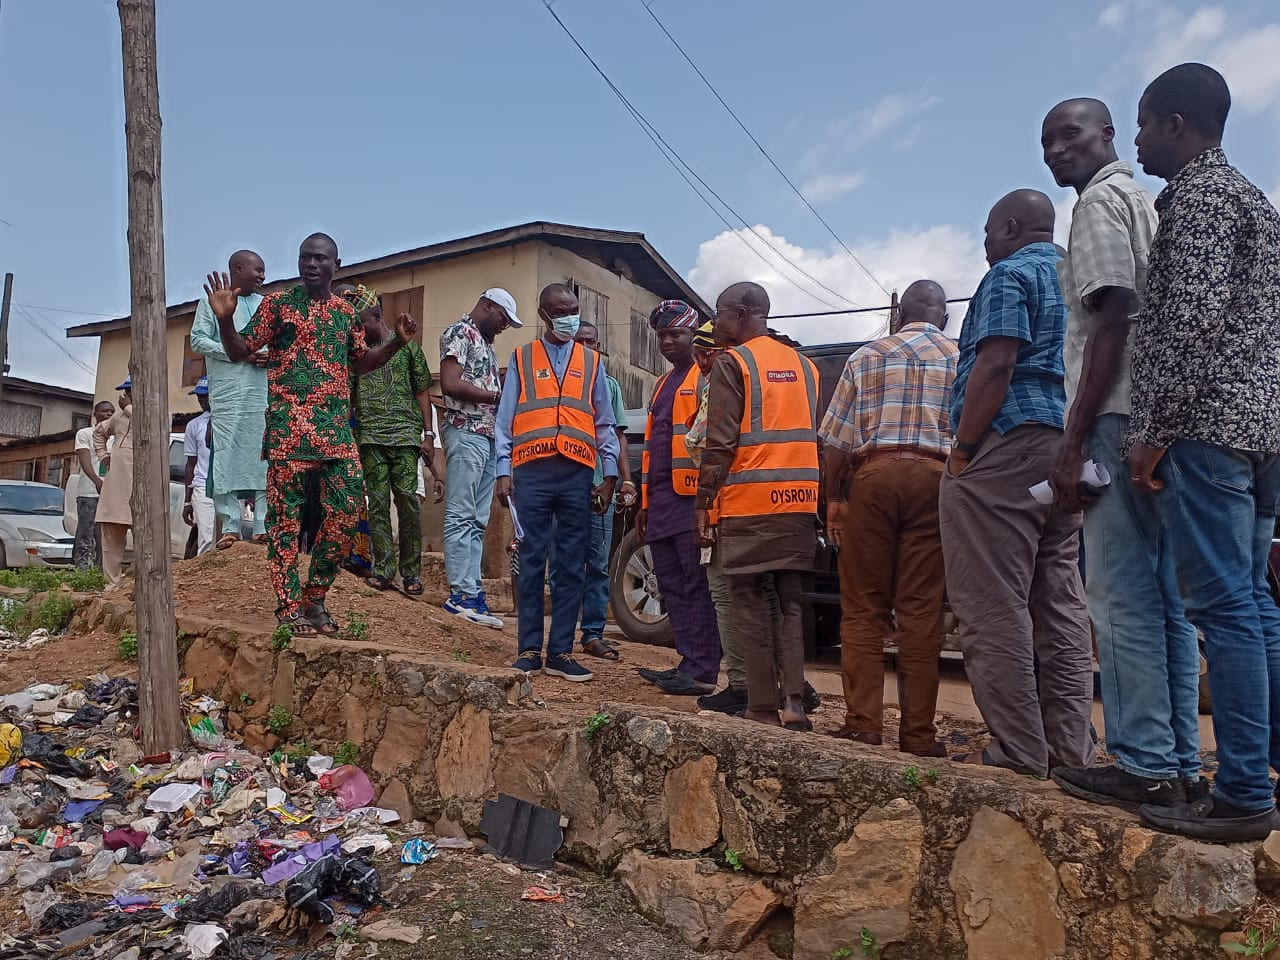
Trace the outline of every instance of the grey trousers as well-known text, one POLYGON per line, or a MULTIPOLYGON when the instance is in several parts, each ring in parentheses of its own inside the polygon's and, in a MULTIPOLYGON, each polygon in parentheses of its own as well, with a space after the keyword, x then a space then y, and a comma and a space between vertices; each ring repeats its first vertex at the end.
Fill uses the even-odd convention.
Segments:
POLYGON ((77 522, 72 557, 74 566, 81 571, 94 567, 102 567, 100 538, 96 521, 98 497, 77 497, 77 522))
MULTIPOLYGON (((721 641, 724 667, 730 687, 745 691, 747 683, 745 661, 733 627, 733 601, 728 578, 720 562, 720 548, 718 542, 713 549, 712 560, 707 566, 708 584, 714 607, 721 641)), ((776 622, 781 620, 781 604, 770 573, 765 578, 765 596, 768 606, 770 618, 776 622)))
POLYGON ((781 707, 780 697, 802 696, 804 684, 804 651, 802 598, 807 574, 797 571, 784 570, 768 572, 726 575, 733 605, 734 644, 744 659, 749 710, 777 710, 781 707), (780 606, 781 615, 775 618, 770 601, 770 577, 780 606))
POLYGON ((949 601, 960 622, 960 637, 966 670, 976 702, 994 738, 986 752, 987 762, 1038 776, 1046 776, 1052 766, 1090 766, 1094 759, 1091 718, 1093 684, 1090 624, 1078 564, 1078 539, 1083 515, 1037 504, 1027 489, 1050 476, 1062 434, 1059 429, 1027 424, 1001 437, 991 431, 964 472, 956 478, 944 470, 940 492, 940 523, 949 601))

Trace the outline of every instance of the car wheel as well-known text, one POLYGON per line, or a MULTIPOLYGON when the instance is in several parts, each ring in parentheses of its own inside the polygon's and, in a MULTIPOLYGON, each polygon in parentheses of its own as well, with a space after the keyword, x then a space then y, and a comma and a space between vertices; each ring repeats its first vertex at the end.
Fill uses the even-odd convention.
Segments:
POLYGON ((614 555, 610 588, 610 601, 614 618, 625 635, 630 641, 665 646, 673 646, 673 637, 667 611, 659 590, 649 547, 641 543, 636 532, 632 530, 626 534, 614 555))

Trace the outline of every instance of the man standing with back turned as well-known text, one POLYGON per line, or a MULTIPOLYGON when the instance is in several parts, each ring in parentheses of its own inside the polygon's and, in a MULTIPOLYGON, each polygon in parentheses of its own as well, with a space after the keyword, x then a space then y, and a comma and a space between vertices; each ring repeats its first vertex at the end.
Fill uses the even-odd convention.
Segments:
POLYGON ((1036 502, 1027 490, 1050 476, 1061 442, 1065 403, 1063 355, 1066 314, 1056 270, 1058 254, 1053 243, 1054 211, 1050 198, 1035 190, 1017 190, 998 201, 987 218, 985 246, 990 269, 979 285, 964 321, 951 412, 954 441, 940 489, 940 522, 949 600, 959 620, 965 666, 977 704, 993 736, 988 748, 965 759, 1045 778, 1052 766, 1090 766, 1093 760, 1091 635, 1078 564, 1078 535, 1082 515, 1036 502))
POLYGON ((1228 163, 1220 146, 1231 98, 1219 72, 1192 62, 1165 71, 1147 87, 1138 106, 1138 161, 1147 173, 1169 181, 1155 203, 1161 219, 1152 248, 1146 298, 1137 322, 1133 348, 1133 388, 1128 471, 1139 490, 1150 495, 1173 553, 1190 620, 1204 631, 1219 766, 1210 799, 1173 808, 1143 805, 1139 813, 1147 824, 1214 843, 1261 840, 1280 827, 1268 767, 1280 769, 1280 616, 1267 584, 1267 565, 1280 493, 1280 215, 1261 192, 1228 163))
POLYGON ((300 285, 265 297, 241 334, 233 325, 239 295, 226 275, 210 274, 205 288, 228 356, 232 362, 249 362, 260 348, 268 347, 268 397, 262 453, 268 464, 268 559, 278 602, 277 619, 298 634, 338 633, 338 627, 323 602, 347 551, 364 494, 358 452, 352 436, 350 411, 351 373, 364 374, 384 364, 416 335, 417 324, 407 313, 398 316, 393 337, 370 351, 352 305, 332 293, 333 276, 340 263, 336 242, 320 232, 306 238, 299 249, 300 285), (304 587, 298 573, 298 539, 306 476, 318 475, 325 518, 312 553, 308 581, 304 587))
MULTIPOLYGON (((254 540, 265 537, 267 465, 261 454, 261 434, 267 401, 267 351, 258 351, 249 363, 233 363, 223 345, 217 321, 206 297, 199 301, 190 336, 192 350, 204 356, 208 381, 209 408, 213 415, 213 437, 210 468, 214 507, 224 532, 217 543, 224 548, 239 539, 242 500, 254 501, 254 540)), ((232 323, 237 333, 245 330, 264 296, 258 292, 266 276, 262 258, 250 250, 240 250, 232 254, 228 264, 231 287, 240 291, 232 323)))
POLYGON ((1161 535, 1154 503, 1128 482, 1122 447, 1130 425, 1130 321, 1145 291, 1148 258, 1158 219, 1151 196, 1135 182, 1130 166, 1117 158, 1111 115, 1104 103, 1083 97, 1058 104, 1044 118, 1041 139, 1045 161, 1059 185, 1073 187, 1080 196, 1073 210, 1067 256, 1057 268, 1068 309, 1065 361, 1067 401, 1072 405, 1052 481, 1058 505, 1071 513, 1085 508, 1083 534, 1088 570, 1085 592, 1096 633, 1108 752, 1117 758, 1112 766, 1054 769, 1052 777, 1066 792, 1091 801, 1129 807, 1144 803, 1170 805, 1183 802, 1189 783, 1200 792, 1198 712, 1199 651, 1195 628, 1187 621, 1168 544, 1161 535), (1105 467, 1114 480, 1096 500, 1087 501, 1078 493, 1081 464, 1088 457, 1105 467))
POLYGON ((734 631, 746 662, 748 700, 745 717, 767 724, 780 725, 800 731, 812 728, 804 712, 802 597, 806 575, 813 565, 818 493, 817 413, 818 375, 811 361, 769 335, 767 320, 770 308, 769 296, 758 284, 747 282, 729 286, 716 301, 715 334, 729 349, 713 362, 710 378, 709 417, 696 498, 696 524, 701 545, 712 544, 711 510, 719 496, 719 533, 723 567, 733 596, 734 631), (775 622, 765 598, 766 575, 772 573, 783 616, 775 622))
POLYGON ((958 351, 954 341, 943 333, 947 320, 945 292, 937 283, 923 279, 908 286, 899 306, 900 326, 892 333, 857 350, 847 362, 819 432, 824 444, 829 536, 839 551, 843 683, 847 718, 836 736, 879 746, 883 733, 884 637, 897 633, 901 710, 899 750, 921 756, 944 757, 947 751, 936 739, 935 715, 939 683, 938 658, 941 652, 944 573, 938 518, 938 489, 951 438, 949 407, 958 351))

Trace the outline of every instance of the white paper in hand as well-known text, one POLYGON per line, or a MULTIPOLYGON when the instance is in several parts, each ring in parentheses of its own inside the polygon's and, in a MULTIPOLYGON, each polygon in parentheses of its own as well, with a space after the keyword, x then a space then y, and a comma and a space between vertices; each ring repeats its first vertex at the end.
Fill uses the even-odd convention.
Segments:
MULTIPOLYGON (((1102 465, 1090 459, 1083 462, 1081 469, 1080 482, 1088 487, 1100 489, 1108 486, 1111 482, 1111 477, 1108 470, 1102 465)), ((1054 493, 1048 480, 1039 483, 1029 488, 1029 494, 1040 504, 1047 505, 1053 503, 1054 493)))

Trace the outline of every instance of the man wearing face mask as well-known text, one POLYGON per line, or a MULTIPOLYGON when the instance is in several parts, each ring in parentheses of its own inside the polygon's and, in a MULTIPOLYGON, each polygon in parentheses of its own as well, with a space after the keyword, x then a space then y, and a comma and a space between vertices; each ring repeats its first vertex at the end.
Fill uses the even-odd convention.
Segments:
POLYGON ((542 338, 517 349, 510 359, 495 422, 496 494, 504 508, 516 502, 524 537, 519 548, 522 569, 544 570, 551 536, 555 538, 551 623, 545 668, 543 662, 544 617, 543 578, 527 575, 518 579, 519 654, 513 666, 529 675, 538 671, 578 683, 594 676, 571 657, 579 609, 582 603, 591 511, 602 512, 613 497, 618 473, 618 446, 611 400, 598 354, 573 341, 580 323, 578 299, 569 286, 556 282, 541 290, 538 313, 546 327, 542 338), (597 487, 591 486, 598 452, 604 479, 597 487))

